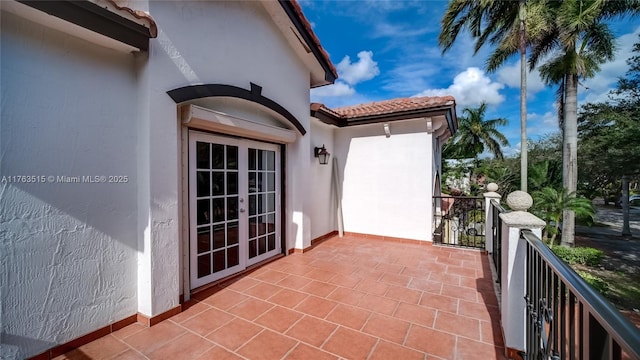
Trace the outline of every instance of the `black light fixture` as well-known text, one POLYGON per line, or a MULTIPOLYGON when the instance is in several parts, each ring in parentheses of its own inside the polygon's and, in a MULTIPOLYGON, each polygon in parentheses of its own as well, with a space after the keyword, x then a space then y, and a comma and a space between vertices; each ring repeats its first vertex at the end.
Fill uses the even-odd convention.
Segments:
POLYGON ((324 165, 328 164, 329 156, 330 158, 330 153, 328 152, 323 143, 322 147, 315 147, 314 150, 314 156, 319 159, 319 164, 324 165))

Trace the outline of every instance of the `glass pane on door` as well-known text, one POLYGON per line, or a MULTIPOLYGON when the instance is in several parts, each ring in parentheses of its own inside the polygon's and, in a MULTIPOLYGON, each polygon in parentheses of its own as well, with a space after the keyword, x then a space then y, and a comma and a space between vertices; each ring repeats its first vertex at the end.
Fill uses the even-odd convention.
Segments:
POLYGON ((275 164, 276 152, 271 150, 255 149, 249 148, 248 155, 249 172, 248 177, 249 199, 248 239, 249 249, 248 255, 249 259, 254 258, 276 249, 276 211, 275 201, 276 197, 276 168, 275 164))
POLYGON ((206 277, 239 264, 238 215, 239 211, 238 194, 238 146, 201 142, 196 142, 196 190, 196 211, 197 243, 196 247, 197 269, 197 278, 206 277))

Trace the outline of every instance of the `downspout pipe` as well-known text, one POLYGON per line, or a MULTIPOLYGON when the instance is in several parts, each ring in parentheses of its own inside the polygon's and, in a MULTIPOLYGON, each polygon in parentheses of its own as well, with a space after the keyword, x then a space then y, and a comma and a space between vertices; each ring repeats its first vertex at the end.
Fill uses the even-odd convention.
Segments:
POLYGON ((338 164, 338 160, 334 155, 332 163, 333 180, 334 184, 333 190, 337 207, 336 213, 338 226, 339 237, 344 237, 344 229, 342 209, 341 200, 341 188, 339 179, 338 164))

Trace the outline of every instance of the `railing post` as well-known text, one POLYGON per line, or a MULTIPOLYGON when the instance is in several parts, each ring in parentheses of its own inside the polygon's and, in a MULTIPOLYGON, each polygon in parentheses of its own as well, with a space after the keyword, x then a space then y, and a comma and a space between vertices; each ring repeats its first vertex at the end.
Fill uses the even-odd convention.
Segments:
POLYGON ((500 203, 501 195, 496 192, 498 189, 498 185, 494 183, 488 183, 487 188, 488 192, 484 193, 483 195, 485 199, 484 204, 485 202, 485 250, 490 253, 493 252, 493 248, 494 234, 492 230, 493 224, 493 213, 491 205, 491 200, 495 200, 500 203))
POLYGON ((512 211, 499 215, 502 222, 502 261, 501 278, 502 283, 501 304, 501 320, 505 343, 506 352, 517 351, 526 351, 525 341, 526 337, 526 303, 524 298, 526 293, 526 241, 520 241, 520 230, 529 228, 536 236, 541 237, 541 229, 545 226, 545 222, 527 211, 534 202, 528 193, 521 191, 516 191, 508 194, 506 202, 512 211))

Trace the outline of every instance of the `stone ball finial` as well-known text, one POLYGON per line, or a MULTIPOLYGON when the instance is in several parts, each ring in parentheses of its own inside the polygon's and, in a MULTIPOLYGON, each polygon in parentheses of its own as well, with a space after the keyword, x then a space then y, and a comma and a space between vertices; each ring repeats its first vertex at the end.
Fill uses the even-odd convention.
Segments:
POLYGON ((496 183, 492 182, 487 185, 486 189, 491 192, 495 192, 497 191, 499 187, 496 183))
POLYGON ((506 202, 509 207, 514 211, 527 211, 533 204, 533 200, 531 196, 527 193, 523 191, 518 191, 511 192, 507 197, 506 202))

